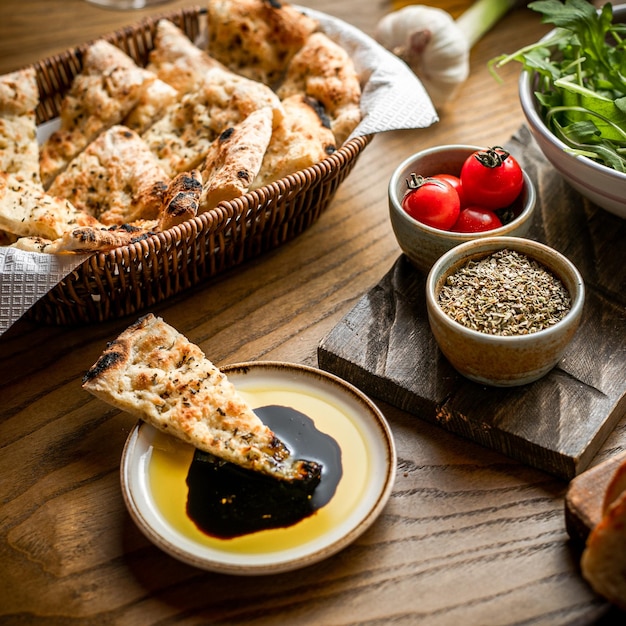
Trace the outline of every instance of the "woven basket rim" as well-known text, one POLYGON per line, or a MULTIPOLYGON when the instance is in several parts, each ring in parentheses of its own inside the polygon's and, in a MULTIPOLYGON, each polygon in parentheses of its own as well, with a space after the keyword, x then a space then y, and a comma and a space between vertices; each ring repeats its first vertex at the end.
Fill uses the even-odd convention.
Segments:
POLYGON ((265 194, 271 198, 276 198, 290 191, 297 177, 309 174, 312 182, 324 175, 323 169, 329 166, 329 172, 336 167, 342 167, 341 159, 343 155, 349 159, 355 158, 353 152, 360 153, 373 138, 373 134, 353 138, 346 142, 331 155, 305 169, 299 170, 280 179, 258 188, 229 201, 222 201, 214 208, 193 217, 180 224, 163 231, 155 231, 142 236, 135 242, 120 246, 106 251, 95 252, 89 256, 99 256, 99 263, 115 263, 126 254, 136 253, 142 255, 141 248, 147 244, 154 245, 158 241, 160 245, 170 245, 170 237, 177 240, 182 237, 182 230, 187 229, 199 231, 204 231, 211 221, 221 223, 244 215, 248 203, 252 202, 254 198, 261 194, 265 194))

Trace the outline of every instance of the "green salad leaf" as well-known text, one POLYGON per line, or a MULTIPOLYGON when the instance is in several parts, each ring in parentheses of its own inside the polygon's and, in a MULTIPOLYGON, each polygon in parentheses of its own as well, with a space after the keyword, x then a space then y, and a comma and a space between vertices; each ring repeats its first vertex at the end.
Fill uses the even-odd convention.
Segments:
POLYGON ((566 144, 572 153, 586 156, 621 172, 626 172, 626 24, 613 23, 613 8, 609 2, 599 10, 585 0, 538 0, 528 4, 529 8, 542 14, 542 22, 553 24, 555 28, 552 34, 544 40, 525 47, 512 54, 502 55, 490 61, 490 67, 497 77, 496 69, 512 61, 517 61, 532 75, 543 118, 550 130, 566 144))

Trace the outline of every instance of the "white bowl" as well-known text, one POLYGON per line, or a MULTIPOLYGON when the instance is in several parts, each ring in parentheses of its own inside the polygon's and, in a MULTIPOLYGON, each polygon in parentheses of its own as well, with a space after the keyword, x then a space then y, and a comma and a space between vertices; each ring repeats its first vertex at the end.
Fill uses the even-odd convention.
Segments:
POLYGON ((534 186, 527 174, 523 171, 524 185, 520 196, 514 205, 517 215, 515 219, 497 229, 474 233, 461 233, 442 230, 428 226, 411 217, 402 207, 402 200, 407 190, 406 180, 414 173, 427 177, 441 172, 458 176, 467 157, 477 150, 484 150, 484 147, 465 145, 442 145, 420 151, 407 158, 396 168, 391 177, 388 188, 388 200, 391 224, 401 250, 420 271, 427 273, 439 257, 452 248, 462 243, 494 236, 511 236, 522 237, 527 234, 531 226, 536 202, 536 194, 534 186))
POLYGON ((547 245, 532 240, 512 237, 493 237, 461 244, 441 257, 428 274, 426 286, 426 300, 429 323, 437 344, 446 358, 460 374, 477 383, 499 387, 509 387, 523 385, 536 381, 555 367, 578 327, 582 316, 585 293, 583 281, 575 266, 564 256, 547 245), (456 271, 471 259, 479 259, 501 249, 517 251, 540 263, 562 281, 569 293, 572 307, 564 317, 553 325, 531 334, 505 336, 487 334, 467 327, 451 318, 439 305, 439 293, 448 276, 456 271))
MULTIPOLYGON (((519 98, 532 135, 547 159, 569 184, 585 197, 598 206, 622 218, 626 218, 626 175, 586 157, 574 155, 567 151, 567 145, 555 136, 544 123, 539 111, 539 105, 533 93, 534 74, 523 70, 519 82, 519 98)), ((626 5, 613 6, 614 21, 623 22, 626 18, 626 5)), ((545 36, 541 41, 547 40, 553 31, 545 36)))

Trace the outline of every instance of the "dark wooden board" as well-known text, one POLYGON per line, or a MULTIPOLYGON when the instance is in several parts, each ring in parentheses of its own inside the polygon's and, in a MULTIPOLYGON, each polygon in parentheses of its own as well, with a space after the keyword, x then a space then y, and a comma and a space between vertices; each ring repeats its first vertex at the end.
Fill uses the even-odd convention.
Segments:
POLYGON ((506 145, 538 187, 538 205, 529 237, 546 243, 571 258, 585 279, 586 299, 581 326, 558 366, 544 378, 523 387, 500 389, 477 385, 457 374, 440 352, 428 326, 424 297, 425 279, 402 254, 382 280, 365 295, 318 346, 318 366, 341 377, 372 396, 525 463, 569 480, 587 468, 595 453, 626 410, 626 221, 593 206, 568 185, 544 158, 525 126, 506 145))

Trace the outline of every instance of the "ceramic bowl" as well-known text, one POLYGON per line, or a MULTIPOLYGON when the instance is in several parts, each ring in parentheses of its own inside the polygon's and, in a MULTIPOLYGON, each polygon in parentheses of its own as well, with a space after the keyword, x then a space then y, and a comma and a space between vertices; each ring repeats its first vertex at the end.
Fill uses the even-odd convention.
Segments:
POLYGON ((395 236, 402 251, 420 271, 427 273, 438 258, 453 247, 465 242, 496 236, 511 236, 522 237, 527 234, 531 225, 536 201, 535 185, 524 171, 524 184, 522 192, 512 207, 516 215, 515 219, 499 228, 479 233, 459 233, 440 230, 421 223, 406 213, 401 204, 407 189, 407 181, 413 173, 424 176, 446 173, 458 176, 465 159, 475 151, 486 147, 466 145, 443 145, 422 150, 409 157, 396 168, 391 177, 388 188, 388 198, 391 223, 395 236))
MULTIPOLYGON (((534 74, 523 70, 519 82, 519 99, 530 130, 539 147, 549 162, 572 187, 594 204, 622 218, 626 218, 626 173, 622 173, 594 161, 586 157, 574 155, 568 152, 566 144, 556 137, 545 124, 540 113, 539 104, 534 94, 534 74)), ((622 22, 626 20, 626 4, 613 7, 614 21, 622 22)), ((542 40, 546 40, 555 31, 551 31, 542 40)))
POLYGON ((434 336, 442 352, 456 370, 465 377, 481 384, 502 387, 518 386, 533 382, 545 375, 557 364, 579 325, 582 315, 585 293, 583 281, 576 267, 564 256, 550 247, 529 239, 510 237, 493 237, 464 243, 443 255, 434 265, 428 275, 426 285, 426 299, 429 323, 434 336), (438 302, 439 293, 448 276, 456 271, 471 259, 479 259, 501 249, 507 249, 519 252, 537 261, 562 281, 570 295, 571 307, 568 313, 557 323, 532 334, 507 336, 487 334, 467 327, 454 320, 444 312, 438 302))

